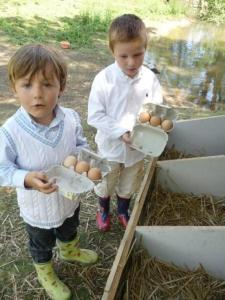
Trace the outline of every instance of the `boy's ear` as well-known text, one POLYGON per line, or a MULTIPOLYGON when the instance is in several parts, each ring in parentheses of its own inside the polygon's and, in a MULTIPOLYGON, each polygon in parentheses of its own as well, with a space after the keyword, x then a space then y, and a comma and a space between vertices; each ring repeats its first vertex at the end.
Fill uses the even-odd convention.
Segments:
POLYGON ((16 98, 17 96, 17 92, 14 85, 11 85, 11 88, 13 93, 16 98))
POLYGON ((110 49, 111 54, 114 59, 115 57, 114 51, 110 49))
POLYGON ((109 46, 108 48, 110 53, 110 54, 114 56, 114 49, 113 48, 109 46))
POLYGON ((66 88, 64 88, 60 90, 59 93, 58 98, 61 97, 65 89, 66 88))

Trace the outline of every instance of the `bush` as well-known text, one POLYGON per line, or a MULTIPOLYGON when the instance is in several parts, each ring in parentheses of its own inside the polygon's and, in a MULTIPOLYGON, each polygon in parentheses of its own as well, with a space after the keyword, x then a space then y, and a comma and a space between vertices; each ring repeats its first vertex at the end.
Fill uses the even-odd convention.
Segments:
POLYGON ((200 12, 199 10, 199 15, 202 20, 206 20, 212 22, 214 22, 218 24, 220 23, 221 24, 225 22, 225 1, 223 0, 202 0, 201 3, 200 12))

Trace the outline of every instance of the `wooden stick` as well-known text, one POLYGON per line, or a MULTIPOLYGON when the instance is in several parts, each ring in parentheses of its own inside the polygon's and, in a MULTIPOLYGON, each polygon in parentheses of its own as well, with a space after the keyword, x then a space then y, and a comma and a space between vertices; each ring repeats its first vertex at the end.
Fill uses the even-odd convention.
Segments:
POLYGON ((150 161, 147 167, 145 175, 141 186, 138 194, 136 198, 130 219, 122 240, 120 244, 119 248, 110 273, 106 283, 105 289, 101 300, 113 300, 115 296, 120 280, 123 270, 128 258, 129 251, 135 231, 145 200, 152 178, 154 174, 157 158, 155 158, 150 161))

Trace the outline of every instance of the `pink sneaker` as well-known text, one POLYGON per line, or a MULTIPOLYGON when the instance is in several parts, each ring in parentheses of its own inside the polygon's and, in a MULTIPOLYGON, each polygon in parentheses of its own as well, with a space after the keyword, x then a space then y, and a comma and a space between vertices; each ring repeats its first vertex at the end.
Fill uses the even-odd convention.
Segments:
POLYGON ((99 210, 97 210, 96 218, 97 228, 101 231, 106 232, 104 231, 109 231, 111 226, 110 221, 110 215, 104 212, 102 212, 99 210))
POLYGON ((126 229, 127 225, 128 225, 129 217, 128 215, 124 214, 118 214, 118 219, 121 225, 126 229))

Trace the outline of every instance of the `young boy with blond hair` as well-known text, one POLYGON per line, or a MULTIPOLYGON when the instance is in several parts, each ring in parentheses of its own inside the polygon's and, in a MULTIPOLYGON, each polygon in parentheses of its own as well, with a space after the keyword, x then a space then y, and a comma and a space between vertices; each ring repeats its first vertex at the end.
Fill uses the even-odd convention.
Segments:
POLYGON ((158 80, 153 72, 143 65, 144 57, 148 41, 146 28, 144 23, 138 16, 131 14, 125 14, 114 19, 110 25, 108 37, 109 39, 109 47, 115 60, 115 62, 104 69, 97 74, 93 82, 89 98, 88 109, 88 124, 96 128, 97 132, 95 139, 97 144, 99 153, 108 160, 111 166, 111 172, 96 186, 95 191, 99 198, 99 208, 97 212, 97 227, 102 231, 106 231, 110 229, 110 198, 115 191, 117 195, 117 209, 119 222, 126 228, 129 218, 129 214, 128 210, 131 197, 136 192, 140 185, 143 173, 143 164, 144 154, 130 147, 131 140, 130 134, 135 124, 138 113, 142 105, 148 102, 159 104, 163 102, 161 87, 158 80))
POLYGON ((69 154, 77 154, 83 147, 87 147, 86 139, 83 135, 80 119, 77 113, 71 109, 62 107, 57 103, 65 88, 67 76, 67 67, 60 54, 47 46, 35 44, 22 46, 11 58, 8 65, 8 72, 13 91, 18 99, 20 107, 13 116, 8 119, 0 129, 0 185, 15 187, 17 191, 17 198, 21 216, 25 223, 29 239, 29 248, 39 280, 51 299, 56 300, 66 300, 71 298, 71 291, 58 277, 54 271, 52 264, 53 247, 57 244, 60 258, 69 262, 94 263, 97 259, 97 255, 93 250, 80 249, 77 237, 77 228, 79 224, 79 214, 80 206, 79 202, 68 200, 57 191, 57 186, 48 181, 45 171, 52 166, 61 164, 69 154))

